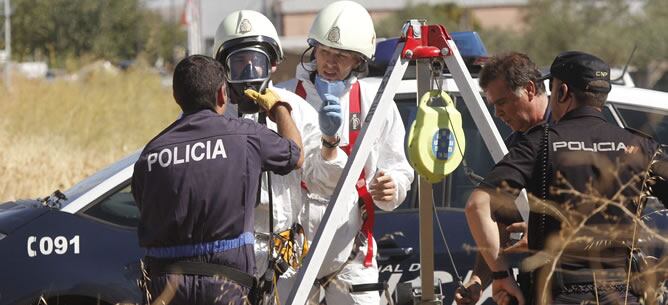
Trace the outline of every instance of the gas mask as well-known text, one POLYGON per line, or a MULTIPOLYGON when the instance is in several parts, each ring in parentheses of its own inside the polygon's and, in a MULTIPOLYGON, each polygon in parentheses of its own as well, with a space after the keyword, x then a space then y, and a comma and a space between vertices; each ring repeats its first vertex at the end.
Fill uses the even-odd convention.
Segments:
POLYGON ((271 63, 269 55, 261 48, 257 47, 248 47, 233 51, 227 56, 225 64, 227 68, 226 75, 230 90, 230 96, 232 104, 237 104, 239 113, 242 114, 250 114, 259 112, 260 108, 253 100, 245 96, 244 91, 249 88, 259 92, 263 91, 267 88, 271 74, 271 63))

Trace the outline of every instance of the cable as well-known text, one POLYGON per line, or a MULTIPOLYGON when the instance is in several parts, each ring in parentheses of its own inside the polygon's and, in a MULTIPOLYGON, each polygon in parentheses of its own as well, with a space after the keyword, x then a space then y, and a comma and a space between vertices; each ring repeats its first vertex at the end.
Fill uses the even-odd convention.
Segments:
POLYGON ((456 276, 460 285, 463 285, 463 280, 458 271, 454 261, 453 256, 451 252, 445 236, 444 231, 439 218, 438 215, 435 203, 436 202, 432 201, 432 207, 434 211, 434 215, 439 228, 440 233, 443 241, 451 263, 456 276))

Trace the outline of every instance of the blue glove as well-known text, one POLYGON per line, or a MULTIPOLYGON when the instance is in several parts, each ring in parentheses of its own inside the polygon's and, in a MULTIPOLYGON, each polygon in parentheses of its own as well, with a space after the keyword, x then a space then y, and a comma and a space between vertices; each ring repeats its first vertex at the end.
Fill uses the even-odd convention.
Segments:
POLYGON ((316 75, 315 80, 315 87, 319 95, 322 100, 322 104, 319 110, 319 124, 321 132, 325 135, 330 136, 334 136, 342 125, 343 117, 339 99, 345 92, 346 86, 344 81, 328 81, 319 77, 319 75, 316 75))

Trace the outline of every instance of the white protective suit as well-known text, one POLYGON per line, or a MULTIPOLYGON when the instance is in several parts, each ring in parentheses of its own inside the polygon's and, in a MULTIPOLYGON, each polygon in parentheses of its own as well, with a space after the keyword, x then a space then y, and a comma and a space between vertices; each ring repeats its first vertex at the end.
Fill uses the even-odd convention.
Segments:
MULTIPOLYGON (((304 166, 300 169, 283 176, 271 173, 272 192, 273 200, 274 233, 290 229, 293 223, 298 222, 298 217, 303 205, 301 181, 309 181, 309 187, 320 192, 332 192, 347 160, 345 153, 339 149, 336 160, 324 161, 320 152, 321 134, 318 124, 318 114, 315 109, 294 93, 280 88, 270 87, 280 96, 282 101, 288 102, 292 108, 291 115, 301 135, 304 151, 304 166)), ((263 174, 260 203, 255 209, 255 224, 256 240, 255 244, 256 276, 262 276, 267 268, 268 250, 267 238, 269 230, 269 205, 266 174, 263 174)), ((276 131, 276 123, 267 118, 267 128, 276 131)), ((247 118, 257 120, 257 114, 243 116, 247 118)))
MULTIPOLYGON (((337 231, 318 275, 319 279, 332 273, 339 272, 325 289, 327 305, 350 304, 379 304, 379 293, 375 291, 356 293, 349 293, 350 285, 374 283, 378 283, 378 266, 374 256, 372 267, 366 268, 363 264, 367 251, 367 244, 359 244, 355 258, 346 264, 351 254, 355 238, 360 232, 363 222, 356 189, 346 201, 349 213, 347 219, 337 219, 337 231)), ((378 169, 382 169, 386 174, 391 176, 396 186, 396 194, 394 200, 387 202, 373 202, 382 210, 391 211, 404 201, 413 179, 413 170, 406 158, 404 148, 405 128, 397 108, 393 103, 390 114, 383 125, 383 131, 373 147, 364 167, 367 189, 378 169)), ((349 145, 349 92, 353 83, 359 80, 361 100, 360 102, 361 120, 363 122, 377 92, 377 87, 351 76, 348 80, 346 93, 339 99, 343 116, 343 123, 338 132, 341 147, 349 145)), ((306 202, 300 214, 300 220, 307 232, 307 238, 311 241, 319 225, 333 192, 324 193, 309 185, 307 194, 305 192, 306 202)), ((310 78, 310 71, 315 71, 315 64, 305 64, 306 69, 301 65, 297 66, 296 79, 276 85, 295 92, 297 81, 301 81, 306 93, 306 99, 316 110, 320 109, 322 102, 310 78)), ((321 289, 315 285, 309 303, 318 303, 317 295, 321 289)), ((279 285, 279 292, 289 291, 279 285)), ((377 254, 377 248, 374 240, 374 254, 377 254)))

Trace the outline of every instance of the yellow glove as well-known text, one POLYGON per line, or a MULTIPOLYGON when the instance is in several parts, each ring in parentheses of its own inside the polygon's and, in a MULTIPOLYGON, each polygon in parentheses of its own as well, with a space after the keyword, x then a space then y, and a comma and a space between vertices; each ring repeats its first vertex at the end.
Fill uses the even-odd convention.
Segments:
POLYGON ((252 89, 246 89, 244 92, 247 97, 253 100, 263 109, 268 113, 279 100, 280 102, 280 97, 275 92, 270 89, 266 89, 264 95, 252 89))
POLYGON ((247 89, 243 92, 247 97, 253 100, 267 113, 269 118, 275 121, 273 117, 272 111, 274 107, 280 104, 287 108, 291 113, 291 108, 289 104, 280 100, 280 96, 271 89, 267 88, 264 94, 258 92, 252 89, 247 89))

